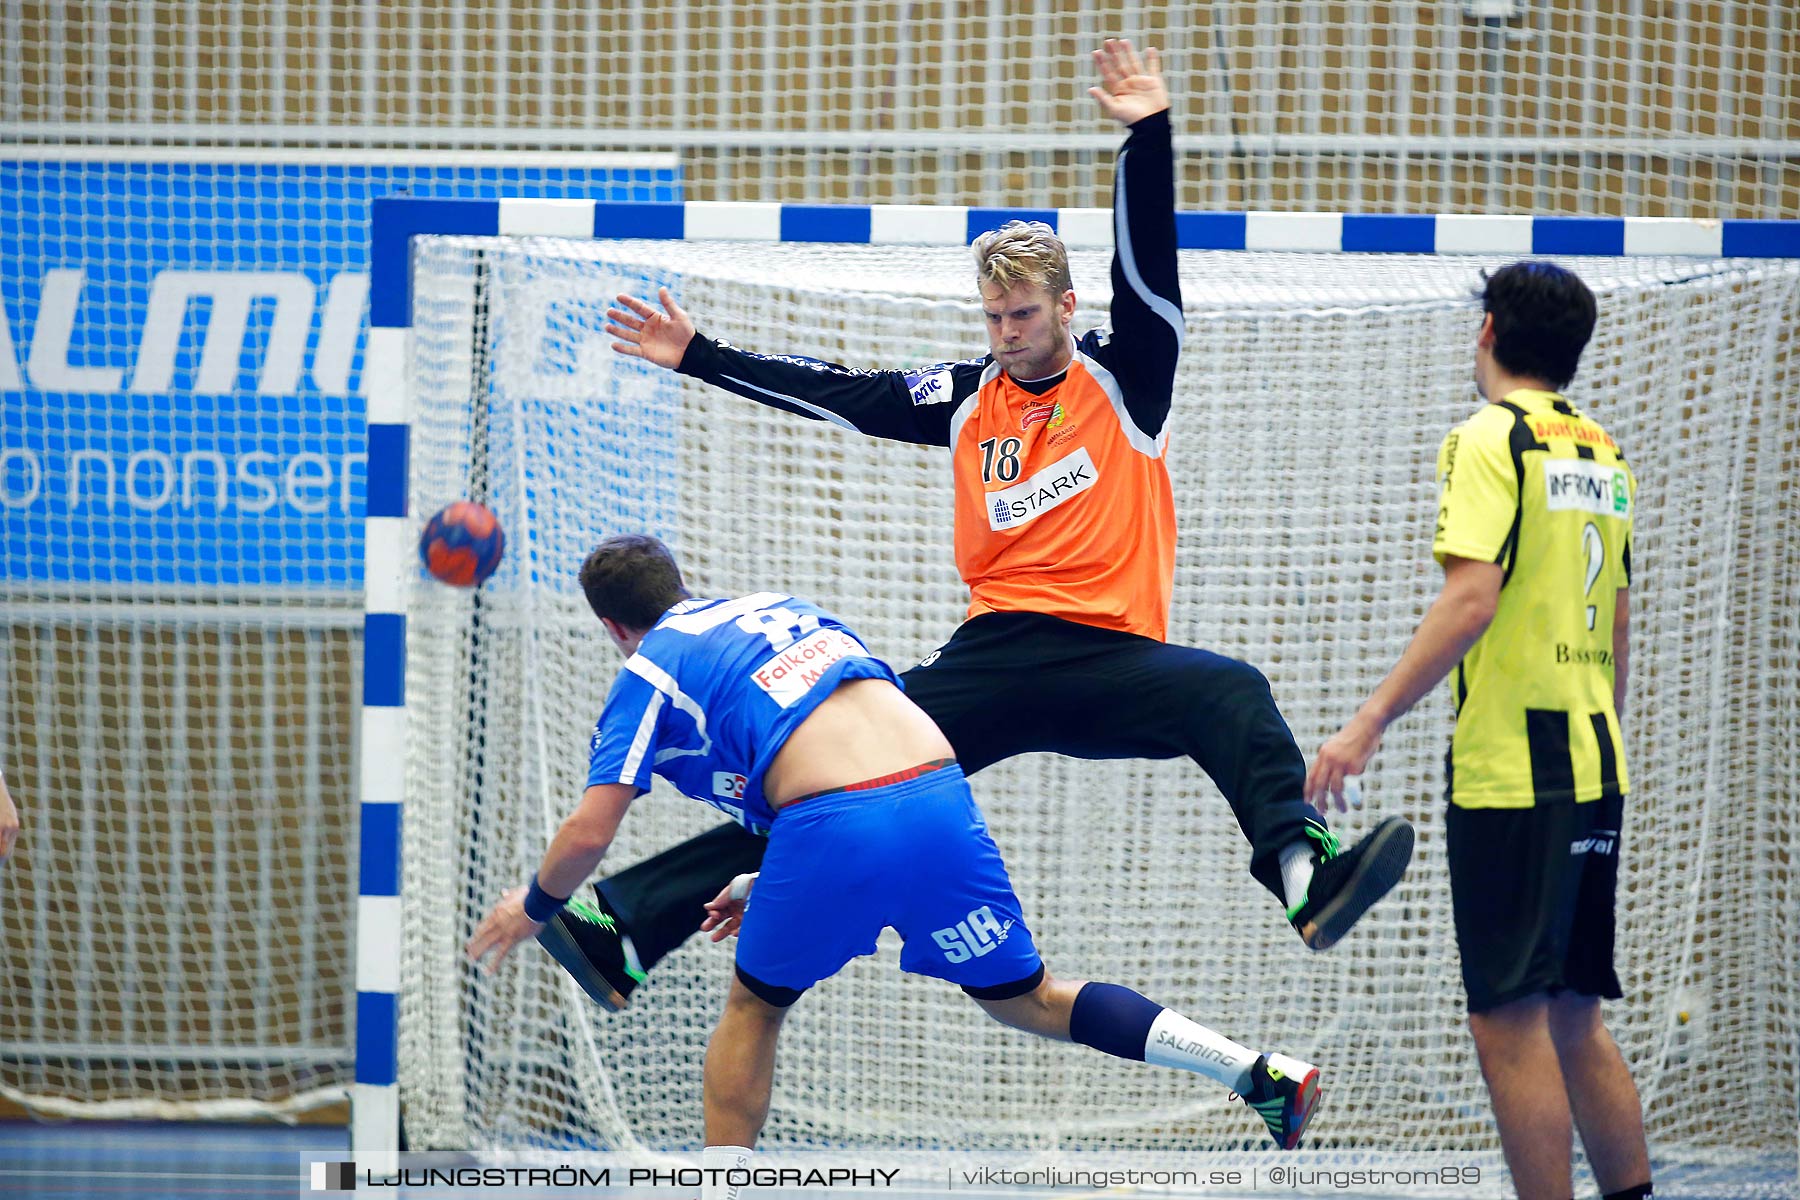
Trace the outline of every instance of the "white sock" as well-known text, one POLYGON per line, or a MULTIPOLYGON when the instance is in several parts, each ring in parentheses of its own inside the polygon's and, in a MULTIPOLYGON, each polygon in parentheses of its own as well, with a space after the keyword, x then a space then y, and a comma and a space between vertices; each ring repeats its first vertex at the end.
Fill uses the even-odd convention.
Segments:
POLYGON ((732 1185, 727 1180, 725 1172, 731 1170, 742 1170, 747 1168, 753 1153, 750 1148, 737 1146, 708 1146, 703 1149, 702 1165, 703 1171, 701 1200, 738 1200, 744 1189, 742 1185, 732 1185))
POLYGON ((1306 899, 1308 888, 1314 872, 1314 848, 1308 839, 1303 838, 1287 845, 1280 853, 1280 865, 1286 903, 1290 910, 1306 899))
POLYGON ((1171 1010, 1165 1008, 1154 1020, 1145 1046, 1144 1059, 1147 1063, 1195 1072, 1206 1076, 1242 1095, 1250 1088, 1250 1071, 1257 1057, 1255 1052, 1171 1010))

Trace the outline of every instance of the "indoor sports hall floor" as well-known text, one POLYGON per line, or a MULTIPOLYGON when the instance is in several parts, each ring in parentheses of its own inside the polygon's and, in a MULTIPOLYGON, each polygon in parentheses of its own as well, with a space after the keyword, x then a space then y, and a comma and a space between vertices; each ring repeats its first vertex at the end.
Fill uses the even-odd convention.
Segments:
MULTIPOLYGON (((10 1200, 74 1200, 87 1197, 144 1200, 259 1200, 328 1194, 311 1192, 301 1156, 347 1153, 347 1132, 341 1128, 244 1125, 128 1123, 39 1123, 0 1120, 0 1196, 10 1200)), ((1657 1170, 1658 1199, 1690 1197, 1706 1200, 1800 1200, 1800 1164, 1786 1159, 1743 1162, 1728 1168, 1657 1170)), ((587 1200, 690 1200, 684 1191, 666 1188, 600 1191, 468 1191, 467 1196, 580 1196, 587 1200)), ((953 1192, 955 1196, 1074 1200, 1133 1194, 1128 1192, 1039 1191, 994 1189, 953 1192)), ((1135 1192, 1171 1200, 1247 1200, 1279 1194, 1294 1196, 1306 1193, 1265 1189, 1260 1192, 1135 1192)), ((820 1189, 786 1191, 758 1190, 746 1200, 817 1200, 820 1189)), ((885 1190, 849 1194, 919 1200, 925 1192, 885 1190)), ((389 1194, 449 1198, 451 1191, 396 1188, 389 1194)), ((1358 1200, 1400 1200, 1375 1193, 1357 1191, 1358 1200)))

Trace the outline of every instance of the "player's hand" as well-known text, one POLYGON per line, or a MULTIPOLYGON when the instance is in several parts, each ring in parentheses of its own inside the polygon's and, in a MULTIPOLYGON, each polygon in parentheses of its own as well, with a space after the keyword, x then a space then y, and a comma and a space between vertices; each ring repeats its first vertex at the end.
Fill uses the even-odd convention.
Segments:
POLYGON ((611 348, 622 355, 637 357, 666 368, 678 367, 695 332, 695 327, 687 313, 676 303, 668 287, 659 287, 658 294, 661 310, 639 298, 621 294, 616 298, 621 307, 607 309, 606 332, 615 338, 611 348))
POLYGON ((716 943, 740 933, 743 916, 747 908, 749 894, 758 875, 753 873, 736 876, 713 900, 705 904, 707 915, 700 927, 701 932, 711 932, 711 941, 716 943))
POLYGON ((21 825, 17 810, 10 796, 3 777, 0 777, 0 862, 4 861, 11 853, 20 832, 21 825))
POLYGON ((480 964, 485 956, 492 955, 484 967, 487 974, 494 974, 508 953, 520 942, 533 937, 544 928, 544 924, 533 920, 524 913, 523 900, 528 888, 522 885, 505 892, 500 900, 481 923, 464 948, 471 961, 480 964))
POLYGON ((1339 811, 1347 811, 1346 788, 1356 789, 1350 778, 1361 774, 1380 743, 1382 729, 1359 715, 1322 745, 1306 777, 1303 794, 1304 800, 1322 812, 1329 796, 1339 811))
POLYGON ((1102 48, 1092 53, 1100 74, 1101 85, 1087 89, 1106 115, 1128 126, 1171 105, 1162 76, 1159 50, 1149 48, 1141 59, 1129 40, 1108 39, 1102 48))

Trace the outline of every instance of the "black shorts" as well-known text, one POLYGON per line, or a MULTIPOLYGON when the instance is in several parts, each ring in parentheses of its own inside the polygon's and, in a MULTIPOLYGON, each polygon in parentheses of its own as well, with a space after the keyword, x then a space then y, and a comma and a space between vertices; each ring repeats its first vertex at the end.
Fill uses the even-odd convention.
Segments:
POLYGON ((1529 995, 1567 990, 1583 995, 1617 999, 1623 994, 1613 966, 1616 888, 1621 838, 1622 798, 1612 797, 1586 803, 1555 804, 1524 809, 1466 809, 1450 804, 1446 824, 1454 919, 1469 1012, 1484 1012, 1529 995))
POLYGON ((1324 822, 1302 799, 1306 764, 1261 672, 1246 663, 1208 651, 1034 613, 990 611, 967 620, 943 646, 901 676, 906 693, 944 732, 966 774, 1026 752, 1049 752, 1086 759, 1190 757, 1205 771, 1228 802, 1252 848, 1251 874, 1277 897, 1284 897, 1278 856, 1288 845, 1305 839, 1307 826, 1324 822))

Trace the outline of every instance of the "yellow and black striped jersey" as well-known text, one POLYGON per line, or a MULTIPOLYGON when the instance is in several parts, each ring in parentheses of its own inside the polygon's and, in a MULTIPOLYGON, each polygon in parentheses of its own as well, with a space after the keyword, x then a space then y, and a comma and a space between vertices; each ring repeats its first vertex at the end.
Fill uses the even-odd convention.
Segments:
POLYGON ((1548 802, 1585 802, 1626 793, 1628 781, 1614 699, 1613 631, 1617 590, 1628 587, 1635 480, 1611 436, 1555 393, 1521 389, 1487 406, 1449 433, 1438 452, 1440 506, 1432 553, 1499 564, 1505 573, 1494 619, 1449 678, 1458 715, 1447 767, 1447 795, 1464 808, 1520 808, 1548 802))

